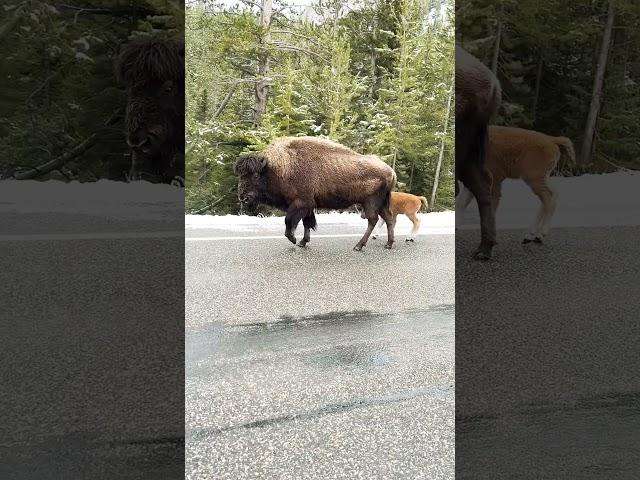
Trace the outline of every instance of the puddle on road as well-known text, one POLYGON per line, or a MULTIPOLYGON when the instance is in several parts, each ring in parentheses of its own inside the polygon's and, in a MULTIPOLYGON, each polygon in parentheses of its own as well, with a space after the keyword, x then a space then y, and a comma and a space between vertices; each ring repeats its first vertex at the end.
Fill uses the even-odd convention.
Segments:
POLYGON ((311 354, 303 360, 308 364, 323 367, 345 366, 350 367, 383 367, 392 363, 392 354, 386 350, 388 346, 383 344, 359 344, 339 345, 332 347, 327 350, 311 354))
POLYGON ((428 338, 430 342, 443 340, 449 333, 442 334, 442 326, 447 326, 447 333, 453 326, 454 305, 439 305, 426 310, 411 310, 395 313, 377 313, 364 310, 331 312, 324 314, 297 317, 284 316, 275 321, 225 325, 219 321, 204 328, 186 335, 185 342, 186 369, 188 374, 196 374, 202 361, 210 358, 239 359, 244 356, 252 356, 252 362, 260 362, 261 357, 273 355, 292 355, 311 367, 328 368, 342 367, 377 368, 393 365, 399 352, 397 343, 400 334, 418 342, 425 340, 425 321, 435 328, 429 331, 428 338))

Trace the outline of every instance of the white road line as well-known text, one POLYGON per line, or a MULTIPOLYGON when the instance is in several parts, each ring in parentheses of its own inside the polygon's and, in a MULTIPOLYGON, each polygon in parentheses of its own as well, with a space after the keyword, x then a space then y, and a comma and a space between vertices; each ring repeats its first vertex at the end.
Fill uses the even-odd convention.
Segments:
POLYGON ((83 233, 35 234, 0 235, 0 242, 48 241, 66 241, 89 240, 133 239, 156 238, 184 238, 185 232, 181 231, 162 231, 140 232, 105 232, 83 233))
MULTIPOLYGON (((262 236, 236 236, 214 237, 187 237, 186 242, 211 241, 249 240, 271 240, 276 239, 280 240, 285 238, 284 235, 266 235, 262 236)), ((352 234, 320 234, 312 235, 310 239, 319 238, 331 238, 354 237, 362 237, 363 233, 354 233, 352 234)), ((418 233, 417 236, 442 235, 453 234, 453 232, 437 232, 433 233, 418 233)), ((396 234, 398 240, 404 240, 404 235, 400 234, 396 234)), ((380 238, 386 238, 386 235, 380 235, 380 238)))

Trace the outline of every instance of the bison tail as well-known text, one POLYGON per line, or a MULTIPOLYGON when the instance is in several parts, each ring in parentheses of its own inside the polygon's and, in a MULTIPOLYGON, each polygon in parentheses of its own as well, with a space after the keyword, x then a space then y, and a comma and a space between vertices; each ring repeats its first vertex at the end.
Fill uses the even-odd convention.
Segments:
POLYGON ((554 142, 560 147, 564 149, 566 153, 569 158, 571 166, 575 168, 576 162, 576 155, 572 141, 566 137, 554 137, 554 142))
POLYGON ((419 198, 422 204, 425 208, 428 208, 428 202, 426 198, 427 197, 421 196, 417 198, 419 198))

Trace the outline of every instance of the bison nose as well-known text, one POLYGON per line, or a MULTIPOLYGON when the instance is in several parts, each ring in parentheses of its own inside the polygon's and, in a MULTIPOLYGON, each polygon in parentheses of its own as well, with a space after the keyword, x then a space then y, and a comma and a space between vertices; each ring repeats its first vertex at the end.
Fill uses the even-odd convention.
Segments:
POLYGON ((144 132, 140 130, 136 130, 136 131, 127 135, 127 144, 132 148, 141 148, 145 146, 149 143, 149 136, 144 132))

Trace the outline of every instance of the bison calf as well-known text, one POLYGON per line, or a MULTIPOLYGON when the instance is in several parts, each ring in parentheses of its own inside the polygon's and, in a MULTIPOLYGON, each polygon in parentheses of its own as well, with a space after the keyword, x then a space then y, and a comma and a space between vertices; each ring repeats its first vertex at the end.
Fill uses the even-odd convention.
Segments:
POLYGON ((310 240, 310 230, 317 228, 314 208, 335 209, 345 209, 355 204, 362 204, 369 227, 354 249, 360 251, 366 244, 379 216, 387 223, 388 241, 385 247, 391 248, 394 241, 394 223, 389 209, 390 195, 397 179, 394 170, 376 156, 359 154, 344 146, 329 140, 315 137, 283 137, 276 140, 260 153, 249 153, 239 156, 234 166, 234 173, 239 176, 238 199, 251 211, 261 204, 278 208, 285 211, 285 235, 292 243, 296 243, 295 231, 301 219, 304 226, 304 236, 298 245, 304 248, 310 240))

